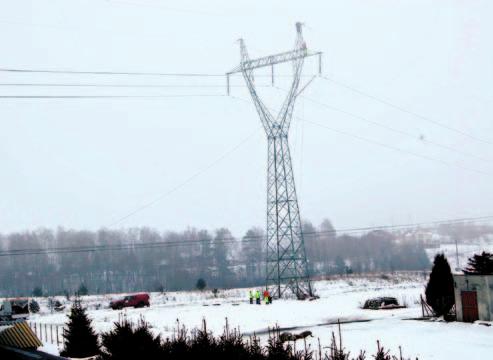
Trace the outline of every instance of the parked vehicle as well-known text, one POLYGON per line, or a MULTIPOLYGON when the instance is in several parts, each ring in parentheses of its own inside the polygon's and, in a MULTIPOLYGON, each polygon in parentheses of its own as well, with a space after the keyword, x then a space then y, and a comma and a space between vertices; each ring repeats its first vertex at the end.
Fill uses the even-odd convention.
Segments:
POLYGON ((379 310, 404 308, 406 306, 399 305, 399 304, 396 298, 392 297, 377 297, 379 298, 374 298, 366 300, 364 305, 363 308, 366 309, 379 310))
POLYGON ((21 298, 15 299, 7 299, 0 302, 0 320, 4 320, 6 321, 20 319, 27 319, 29 316, 29 299, 21 298))
POLYGON ((115 310, 121 309, 127 307, 133 307, 137 308, 146 307, 150 306, 149 298, 150 299, 149 295, 146 293, 138 293, 136 294, 128 295, 121 299, 112 301, 110 303, 110 307, 115 310))
POLYGON ((64 311, 65 307, 65 305, 60 302, 61 301, 55 298, 49 298, 48 301, 48 306, 50 309, 51 310, 56 312, 60 312, 64 311))

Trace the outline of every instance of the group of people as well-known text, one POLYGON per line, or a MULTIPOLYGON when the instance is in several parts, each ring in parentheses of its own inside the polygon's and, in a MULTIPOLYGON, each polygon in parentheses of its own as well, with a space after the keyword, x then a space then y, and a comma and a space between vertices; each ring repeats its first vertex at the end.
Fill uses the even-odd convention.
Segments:
MULTIPOLYGON (((256 304, 259 305, 261 304, 261 294, 260 290, 252 291, 254 290, 249 290, 249 298, 250 304, 253 304, 255 299, 256 304)), ((265 290, 264 290, 262 295, 265 304, 272 304, 272 297, 267 289, 265 290)))

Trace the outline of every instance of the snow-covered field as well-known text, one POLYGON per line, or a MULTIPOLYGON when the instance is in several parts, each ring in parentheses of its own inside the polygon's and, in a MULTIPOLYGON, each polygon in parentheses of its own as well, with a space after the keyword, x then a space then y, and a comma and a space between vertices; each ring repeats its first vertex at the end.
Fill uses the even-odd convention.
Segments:
MULTIPOLYGON (((217 334, 222 332, 227 317, 230 327, 239 327, 243 334, 258 333, 264 340, 266 329, 276 325, 282 328, 297 328, 289 331, 295 332, 310 329, 315 336, 308 344, 317 349, 317 337, 324 346, 329 346, 331 333, 338 330, 335 324, 339 319, 342 323, 343 345, 354 354, 363 348, 369 353, 374 353, 377 339, 396 354, 400 345, 406 357, 425 359, 488 359, 493 348, 493 328, 479 324, 447 323, 436 321, 425 321, 409 320, 421 316, 419 297, 423 293, 425 280, 421 277, 399 275, 387 277, 355 277, 321 281, 314 283, 320 299, 313 301, 279 300, 270 305, 249 305, 247 297, 248 289, 235 289, 221 292, 216 299, 211 292, 175 292, 166 294, 152 293, 150 308, 115 311, 107 308, 109 300, 119 296, 87 296, 83 300, 98 331, 108 331, 123 312, 130 320, 137 320, 142 316, 151 324, 153 331, 167 337, 171 336, 177 325, 177 320, 190 329, 201 326, 202 319, 206 319, 208 328, 217 334), (362 304, 367 298, 376 296, 393 296, 409 307, 405 309, 377 311, 360 309, 362 304)), ((41 299, 42 312, 31 317, 31 321, 50 324, 63 324, 66 320, 66 313, 49 313, 46 300, 41 299)))

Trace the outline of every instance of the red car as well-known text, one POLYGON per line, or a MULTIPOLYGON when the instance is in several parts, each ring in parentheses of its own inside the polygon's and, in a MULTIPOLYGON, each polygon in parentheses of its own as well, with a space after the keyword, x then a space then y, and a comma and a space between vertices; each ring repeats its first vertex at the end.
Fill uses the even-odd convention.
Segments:
POLYGON ((110 307, 115 310, 121 309, 125 307, 136 307, 134 308, 149 307, 150 305, 149 300, 150 296, 146 293, 136 293, 138 294, 126 295, 123 299, 115 300, 110 302, 110 307))

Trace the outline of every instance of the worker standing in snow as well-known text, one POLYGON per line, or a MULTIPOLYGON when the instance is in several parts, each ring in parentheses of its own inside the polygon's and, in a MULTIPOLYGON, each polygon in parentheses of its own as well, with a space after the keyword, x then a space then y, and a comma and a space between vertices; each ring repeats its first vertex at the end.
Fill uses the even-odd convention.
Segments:
POLYGON ((267 289, 265 289, 263 293, 263 297, 265 304, 269 304, 269 299, 268 301, 269 295, 269 293, 267 289))
POLYGON ((260 299, 260 292, 258 289, 255 294, 256 300, 256 304, 259 305, 261 304, 260 299))
POLYGON ((253 304, 253 297, 254 299, 253 291, 251 290, 249 290, 249 298, 250 304, 253 304))

